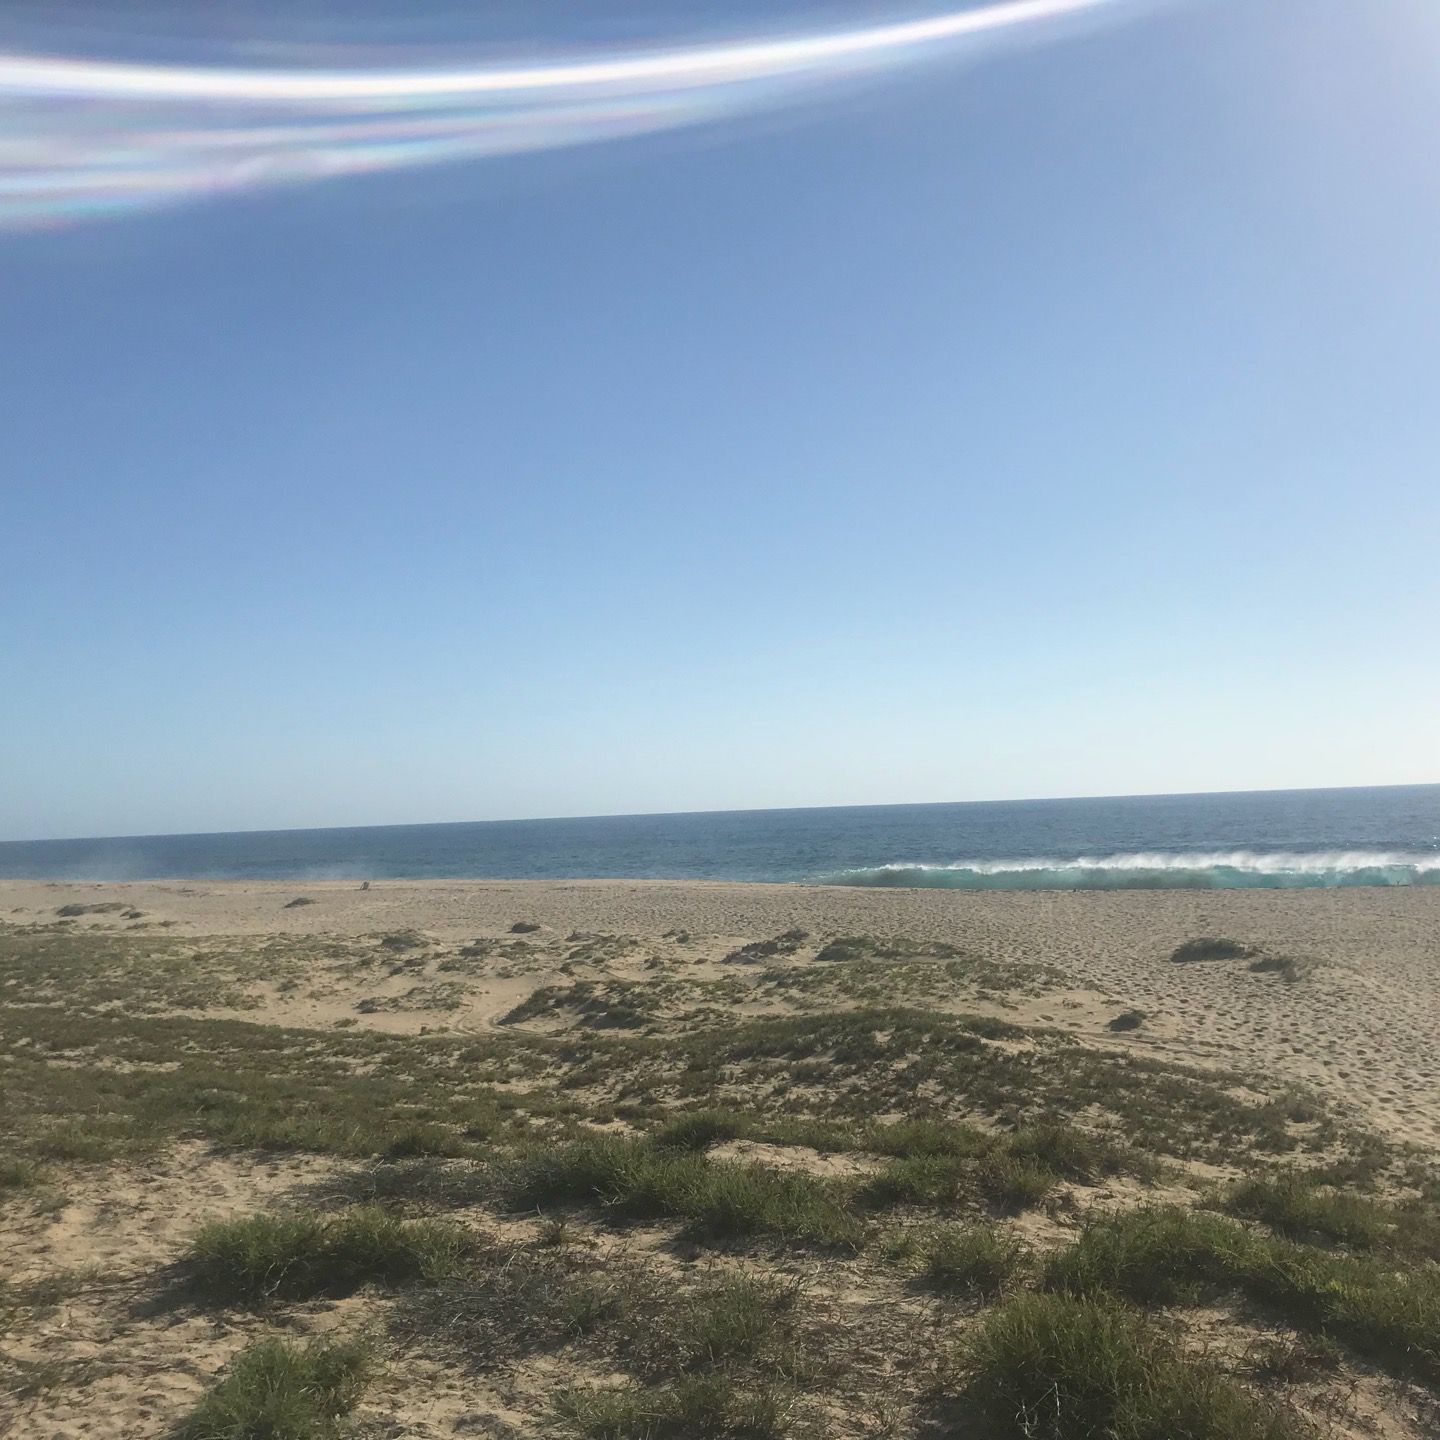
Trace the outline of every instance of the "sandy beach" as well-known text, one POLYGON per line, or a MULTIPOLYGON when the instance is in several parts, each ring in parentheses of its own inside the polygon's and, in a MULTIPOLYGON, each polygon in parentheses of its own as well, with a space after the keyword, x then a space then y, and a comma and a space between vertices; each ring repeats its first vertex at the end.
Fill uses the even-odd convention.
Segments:
MULTIPOLYGON (((551 939, 574 931, 626 935, 663 945, 666 934, 684 929, 695 938, 684 952, 698 974, 715 974, 726 953, 749 940, 798 927, 817 935, 902 935, 948 943, 990 960, 1054 965, 1065 977, 1064 989, 1024 1005, 1026 1015, 1113 1045, 1104 1025, 1117 1006, 1144 1009, 1149 1023, 1128 1042, 1192 1064, 1252 1068, 1315 1086, 1397 1138, 1440 1145, 1440 887, 1314 891, 965 892, 687 882, 601 881, 375 881, 365 890, 356 882, 154 882, 113 884, 0 881, 0 914, 15 922, 52 918, 59 907, 120 899, 145 912, 145 923, 188 937, 362 935, 415 928, 445 942, 506 934, 514 923, 536 922, 551 939), (1221 935, 1300 962, 1306 971, 1303 985, 1251 973, 1236 963, 1173 964, 1175 946, 1196 935, 1221 935)), ((361 1024, 411 1031, 438 1023, 459 1031, 489 1026, 529 990, 555 980, 557 963, 544 962, 468 992, 454 1013, 382 1012, 360 1017, 361 1024)), ((259 1017, 286 1024, 330 1023, 354 1005, 349 994, 310 1004, 267 993, 259 1017)), ((133 925, 113 912, 88 915, 75 922, 86 928, 124 930, 133 925)), ((621 959, 615 974, 646 973, 621 959)))
MULTIPOLYGON (((384 1364, 368 1379, 356 1436, 650 1435, 556 1419, 557 1394, 657 1383, 633 1358, 640 1331, 550 1332, 457 1361, 453 1334, 505 1274, 551 1284, 558 1243, 567 1282, 638 1288, 632 1324, 662 1330, 658 1297, 740 1274, 805 1288, 800 1338, 844 1359, 823 1406, 803 1384, 792 1398, 802 1421, 762 1433, 864 1437, 963 1433, 934 1427, 933 1326, 963 1338, 981 1311, 927 1293, 906 1258, 936 1222, 986 1225, 1018 1254, 1058 1254, 1098 1216, 1162 1205, 1204 1208, 1258 1165, 1346 1166, 1386 1205, 1410 1204, 1440 1141, 1440 889, 986 893, 670 882, 1 882, 0 1079, 15 1106, 3 1115, 15 1161, 0 1199, 10 1290, 0 1287, 0 1432, 17 1440, 161 1439, 260 1344, 379 1336, 384 1364), (813 1238, 756 1235, 719 1240, 682 1218, 616 1225, 613 1196, 592 1208, 500 1199, 511 1167, 589 1134, 638 1145, 670 1116, 708 1106, 741 1118, 700 1161, 704 1174, 798 1176, 844 1221, 844 1254, 817 1255, 813 1238), (429 1331, 401 1285, 351 1282, 310 1295, 223 1303, 196 1291, 199 1228, 300 1211, 339 1226, 352 1200, 376 1195, 402 1216, 435 1216, 487 1259, 465 1277, 428 1280, 461 1318, 429 1331), (955 1159, 957 1196, 863 1201, 869 1187, 905 1172, 910 1123, 982 1125, 963 1145, 1018 1146, 1029 1113, 1060 1117, 1078 1143, 1144 1147, 1162 1160, 1020 1171, 1033 1196, 987 1191, 988 1160, 955 1159), (1232 942, 1228 957, 1177 962, 1177 948, 1202 937, 1232 942)), ((1438 1417, 1432 1393, 1406 1369, 1349 1360, 1337 1374, 1286 1400, 1348 1440, 1424 1440, 1438 1417)), ((1255 1348, 1310 1342, 1215 1302, 1179 1326, 1184 1345, 1251 1385, 1255 1348)), ((485 1325, 514 1328, 505 1307, 485 1325)))

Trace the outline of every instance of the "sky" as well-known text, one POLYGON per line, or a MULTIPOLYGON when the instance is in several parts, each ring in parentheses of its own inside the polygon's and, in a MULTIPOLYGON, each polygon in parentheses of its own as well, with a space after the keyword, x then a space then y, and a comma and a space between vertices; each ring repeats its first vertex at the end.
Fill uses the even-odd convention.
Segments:
MULTIPOLYGON (((1024 37, 741 94, 652 133, 310 181, 191 193, 113 216, 78 206, 0 230, 0 676, 0 839, 709 809, 1439 781, 1440 457, 1440 10, 1428 0, 1169 0, 1024 37)), ((853 4, 708 7, 703 34, 687 6, 602 3, 576 32, 562 5, 501 5, 458 22, 454 6, 368 2, 344 11, 375 57, 404 29, 405 55, 556 56, 838 30, 937 13, 853 4)), ((172 29, 187 24, 185 58, 294 57, 332 37, 326 6, 238 5, 208 37, 184 6, 137 3, 114 58, 173 60, 172 29)), ((19 4, 0 26, 0 52, 98 51, 95 31, 55 32, 44 7, 19 4)))

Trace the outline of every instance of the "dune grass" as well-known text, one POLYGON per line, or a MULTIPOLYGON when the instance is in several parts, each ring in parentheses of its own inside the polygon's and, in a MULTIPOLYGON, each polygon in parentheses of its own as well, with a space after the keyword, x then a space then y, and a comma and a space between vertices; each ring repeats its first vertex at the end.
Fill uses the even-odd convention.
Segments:
POLYGON ((1170 957, 1175 963, 1188 963, 1250 958, 1256 953, 1253 947, 1231 939, 1220 937, 1198 937, 1184 942, 1173 950, 1170 957))
POLYGON ((597 1206, 613 1217, 629 1220, 672 1218, 688 1221, 697 1232, 721 1239, 769 1233, 789 1240, 833 1247, 857 1247, 863 1238, 864 1223, 847 1208, 844 1188, 803 1174, 771 1170, 761 1166, 709 1161, 704 1155, 655 1147, 645 1141, 606 1135, 583 1138, 558 1147, 534 1151, 512 1163, 502 1177, 502 1194, 512 1210, 543 1209, 575 1203, 597 1206))
POLYGON ((361 1341, 316 1342, 303 1346, 272 1338, 252 1344, 234 1360, 221 1380, 174 1432, 174 1440, 337 1440, 343 1421, 361 1397, 372 1363, 369 1348, 361 1341))
POLYGON ((323 1294, 344 1294, 368 1283, 387 1284, 442 1280, 478 1247, 474 1237, 460 1226, 442 1220, 405 1220, 375 1207, 356 1207, 328 1217, 306 1213, 264 1214, 207 1224, 193 1238, 186 1258, 196 1288, 213 1300, 255 1303, 273 1299, 301 1299, 323 1294))
POLYGON ((1292 1172, 1268 1176, 1253 1176, 1233 1186, 1223 1200, 1223 1208, 1232 1215, 1259 1221, 1286 1235, 1297 1238, 1319 1237, 1359 1248, 1371 1248, 1382 1242, 1394 1227, 1390 1208, 1362 1195, 1317 1185, 1312 1178, 1292 1172))
POLYGON ((574 1388, 559 1392, 554 1401, 555 1414, 567 1431, 588 1440, 698 1440, 778 1440, 787 1433, 787 1405, 780 1391, 770 1386, 748 1387, 724 1375, 698 1375, 656 1387, 632 1385, 616 1389, 574 1388))
POLYGON ((1338 1253, 1263 1235, 1220 1215, 1170 1208, 1125 1213, 1092 1222, 1072 1246, 1050 1258, 1045 1277, 1050 1288, 1087 1296, 1117 1295, 1148 1303, 1195 1302, 1214 1292, 1234 1291, 1304 1330, 1329 1336, 1395 1374, 1440 1382, 1440 1268, 1398 1264, 1387 1257, 1338 1253))
POLYGON ((1015 1238, 992 1226, 939 1225, 925 1232, 915 1247, 919 1278, 927 1287, 938 1291, 994 1298, 1010 1284, 1024 1267, 1028 1257, 1026 1247, 1015 1238))
POLYGON ((980 1424, 974 1431, 988 1440, 1188 1440, 1299 1440, 1307 1432, 1296 1422, 1238 1387, 1204 1362, 1182 1356, 1144 1318, 1113 1303, 1064 1295, 1026 1294, 994 1308, 954 1359, 952 1376, 941 1388, 980 1424))

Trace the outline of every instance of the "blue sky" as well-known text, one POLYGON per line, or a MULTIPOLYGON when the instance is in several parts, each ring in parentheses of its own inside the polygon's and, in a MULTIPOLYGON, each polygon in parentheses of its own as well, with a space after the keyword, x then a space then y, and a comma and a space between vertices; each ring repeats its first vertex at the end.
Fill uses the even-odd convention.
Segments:
MULTIPOLYGON (((1430 0, 1176 0, 1118 24, 964 63, 935 62, 839 85, 801 103, 644 138, 266 191, 97 223, 0 236, 0 389, 4 402, 0 839, 759 806, 1436 781, 1439 725, 1440 179, 1440 17, 1430 0)), ((828 5, 824 23, 877 12, 828 5)))

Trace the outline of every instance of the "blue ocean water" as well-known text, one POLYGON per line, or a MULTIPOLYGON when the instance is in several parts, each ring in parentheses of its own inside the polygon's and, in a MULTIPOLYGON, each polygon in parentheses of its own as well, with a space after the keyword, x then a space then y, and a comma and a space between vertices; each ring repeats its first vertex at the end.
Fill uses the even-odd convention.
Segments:
POLYGON ((1440 785, 1410 787, 748 811, 0 843, 0 877, 80 879, 668 878, 990 889, 1301 887, 1440 884, 1440 785))

